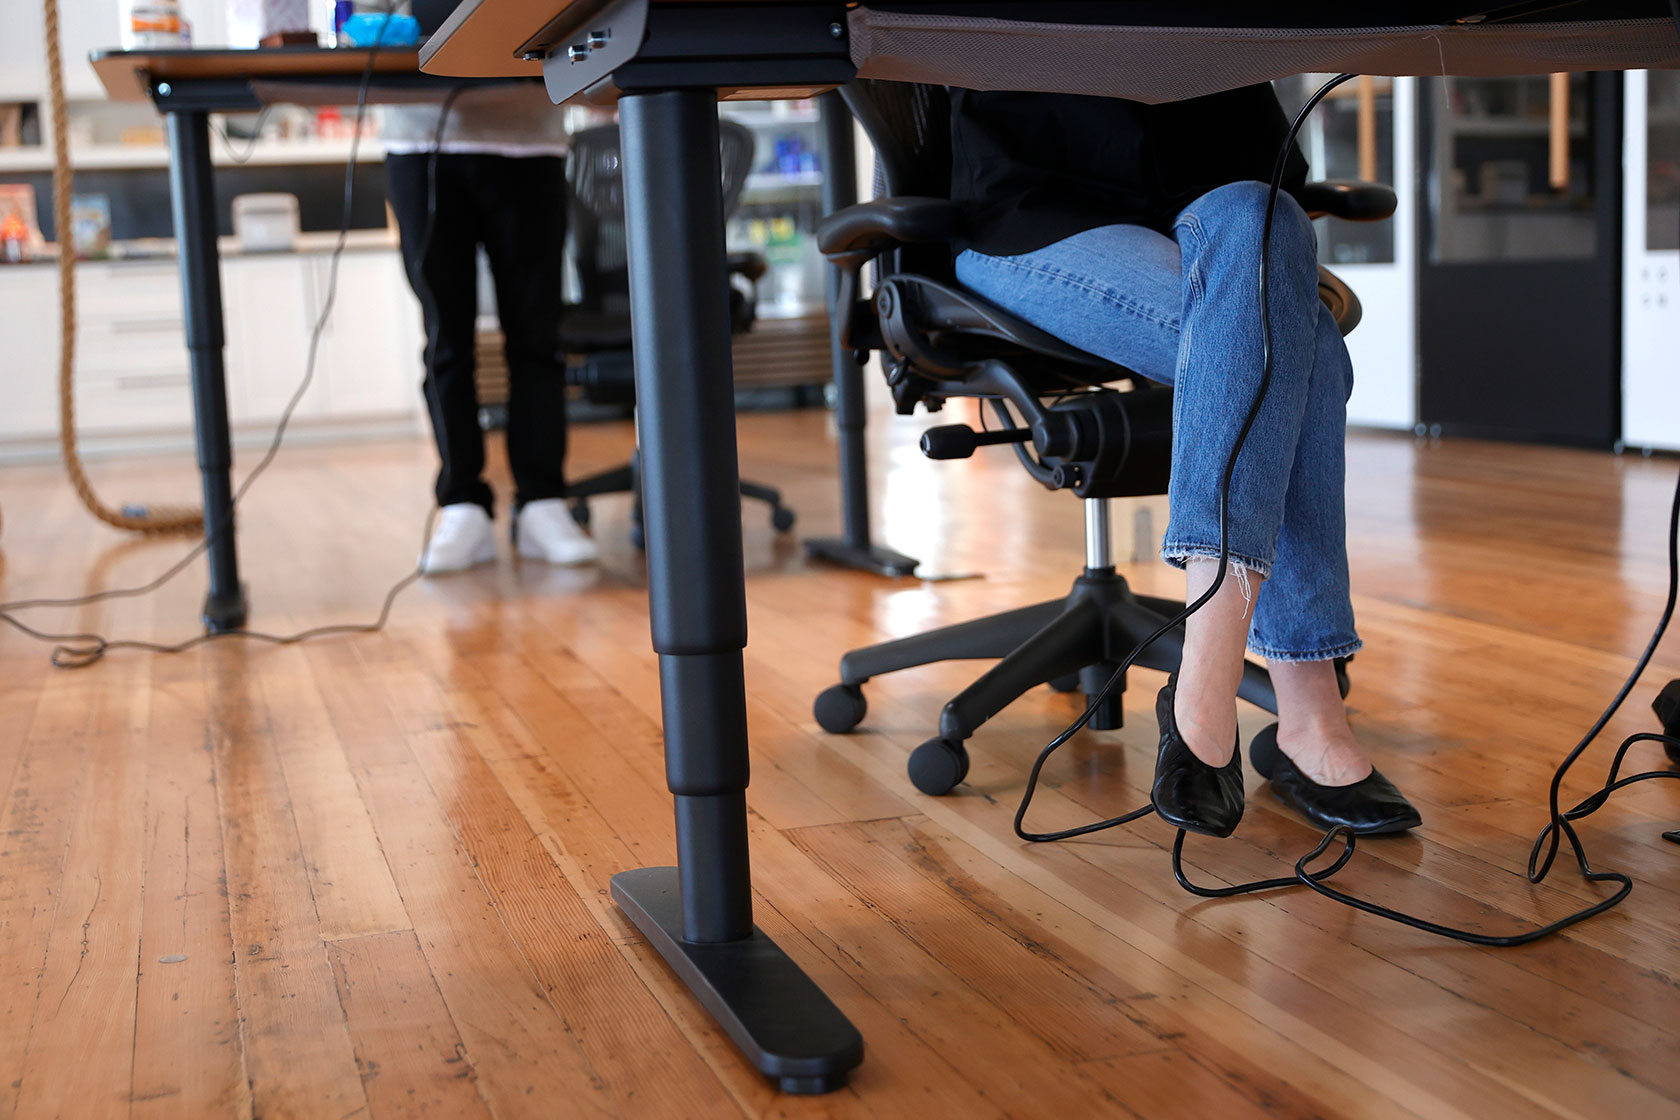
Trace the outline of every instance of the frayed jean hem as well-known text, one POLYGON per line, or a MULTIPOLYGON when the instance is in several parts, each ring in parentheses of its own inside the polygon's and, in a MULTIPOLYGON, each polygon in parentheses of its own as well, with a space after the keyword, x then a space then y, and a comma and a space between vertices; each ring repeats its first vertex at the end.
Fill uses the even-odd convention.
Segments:
POLYGON ((1269 661, 1279 662, 1302 663, 1332 660, 1351 656, 1363 648, 1364 644, 1362 640, 1355 638, 1350 641, 1328 649, 1312 651, 1289 651, 1279 650, 1257 644, 1251 641, 1248 646, 1249 651, 1269 661))
MULTIPOLYGON (((1164 540, 1160 549, 1160 555, 1166 563, 1181 570, 1185 568, 1189 559, 1199 557, 1217 560, 1221 550, 1216 546, 1197 545, 1164 540)), ((1231 564, 1241 566, 1263 580, 1269 578, 1272 566, 1271 561, 1263 560, 1231 550, 1227 554, 1231 564)))

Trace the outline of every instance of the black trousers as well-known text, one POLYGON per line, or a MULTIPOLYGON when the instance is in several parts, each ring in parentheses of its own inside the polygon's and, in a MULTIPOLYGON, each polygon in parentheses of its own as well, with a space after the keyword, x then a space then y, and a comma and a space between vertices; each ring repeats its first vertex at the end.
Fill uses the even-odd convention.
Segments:
POLYGON ((485 459, 475 380, 478 246, 483 245, 491 268, 509 375, 507 449, 516 489, 515 503, 563 497, 566 432, 564 364, 557 347, 561 311, 566 192, 563 158, 439 153, 436 158, 434 211, 428 239, 428 154, 389 155, 386 161, 389 198, 397 221, 407 276, 421 302, 426 334, 424 391, 441 460, 434 493, 439 505, 472 502, 493 510, 493 493, 482 477, 485 459))

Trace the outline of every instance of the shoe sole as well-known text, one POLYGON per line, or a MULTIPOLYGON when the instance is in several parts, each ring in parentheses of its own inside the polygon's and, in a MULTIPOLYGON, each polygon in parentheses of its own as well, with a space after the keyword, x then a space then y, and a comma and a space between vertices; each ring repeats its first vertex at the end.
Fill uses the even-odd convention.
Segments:
POLYGON ((459 565, 438 566, 422 563, 421 570, 423 575, 437 575, 448 574, 465 571, 494 562, 496 558, 496 552, 493 543, 486 552, 477 554, 466 563, 459 565))

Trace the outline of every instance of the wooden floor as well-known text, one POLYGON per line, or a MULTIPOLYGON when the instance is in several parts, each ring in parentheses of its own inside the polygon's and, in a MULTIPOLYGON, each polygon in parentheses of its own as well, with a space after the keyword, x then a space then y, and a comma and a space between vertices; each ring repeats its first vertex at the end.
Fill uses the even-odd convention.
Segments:
MULTIPOLYGON (((1680 789, 1663 782, 1628 791, 1582 830, 1597 862, 1638 880, 1621 910, 1533 948, 1499 952, 1447 944, 1299 893, 1211 903, 1183 894, 1169 876, 1170 829, 1153 820, 1077 842, 1029 848, 1009 828, 1029 758, 1077 711, 1072 700, 1040 688, 976 736, 969 783, 942 800, 915 794, 903 764, 973 665, 911 671, 871 683, 864 728, 847 738, 817 730, 809 706, 849 646, 1063 593, 1083 557, 1075 501, 1037 489, 1004 453, 933 465, 913 450, 922 423, 880 415, 872 433, 879 535, 961 582, 898 581, 814 568, 748 509, 752 846, 760 922, 821 984, 864 1033, 868 1056, 845 1092, 819 1099, 779 1097, 746 1066, 607 898, 611 873, 674 858, 640 561, 625 541, 626 500, 599 503, 600 570, 562 571, 512 563, 411 588, 384 634, 279 648, 230 643, 172 658, 118 652, 86 672, 54 671, 38 644, 0 633, 0 1116, 883 1117, 1336 1116, 1680 1116, 1680 850, 1658 836, 1680 822, 1680 789)), ((1363 637, 1351 702, 1358 732, 1426 816, 1416 835, 1368 843, 1341 880, 1360 893, 1480 930, 1518 929, 1598 896, 1567 872, 1536 889, 1520 875, 1553 765, 1609 695, 1652 625, 1664 586, 1663 529, 1676 463, 1575 452, 1360 436, 1350 446, 1353 568, 1363 637)), ((240 531, 255 626, 273 631, 365 617, 412 561, 425 509, 430 451, 415 443, 287 450, 250 497, 240 531)), ((79 593, 144 581, 182 551, 182 541, 134 541, 92 523, 54 469, 0 470, 0 598, 79 593)), ((1055 828, 1141 804, 1152 772, 1154 673, 1135 674, 1124 732, 1083 734, 1050 765, 1032 823, 1055 828)), ((746 472, 784 484, 807 533, 835 529, 834 444, 821 413, 743 418, 746 472)), ((1236 839, 1191 843, 1192 873, 1208 883, 1281 873, 1316 837, 1250 779, 1250 808, 1236 839)), ((190 635, 203 579, 197 567, 157 595, 34 619, 156 639, 190 635)), ((194 478, 186 458, 97 464, 99 487, 119 502, 191 498, 194 478)), ((1147 555, 1166 513, 1155 501, 1121 509, 1119 551, 1140 590, 1173 595, 1178 577, 1147 555)), ((1671 639, 1612 735, 1652 729, 1649 698, 1680 669, 1680 639, 1671 639)), ((574 468, 604 467, 628 448, 626 426, 578 432, 574 468)), ((1607 746, 1572 785, 1597 785, 1607 746)), ((1245 707, 1245 737, 1265 721, 1245 707)))

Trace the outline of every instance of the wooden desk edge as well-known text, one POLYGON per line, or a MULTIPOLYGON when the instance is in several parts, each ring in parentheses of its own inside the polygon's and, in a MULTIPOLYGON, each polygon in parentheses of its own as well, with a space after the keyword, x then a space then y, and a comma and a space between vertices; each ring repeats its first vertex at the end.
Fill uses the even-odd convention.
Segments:
POLYGON ((438 30, 420 46, 419 67, 424 72, 447 76, 470 77, 498 77, 542 75, 541 61, 528 61, 509 53, 502 57, 480 49, 478 44, 488 41, 500 43, 524 43, 564 9, 565 3, 545 16, 530 14, 531 26, 515 25, 510 9, 521 15, 529 14, 523 5, 502 5, 486 8, 484 0, 462 0, 438 30), (464 36, 456 34, 476 16, 482 21, 497 20, 490 32, 464 36))
MULTIPOLYGON (((112 101, 150 101, 149 82, 173 79, 260 79, 265 77, 358 76, 367 67, 368 49, 204 48, 155 51, 97 50, 90 53, 90 62, 112 101)), ((375 72, 412 72, 418 69, 417 48, 379 48, 374 61, 375 72)))

